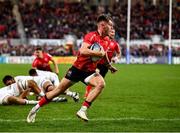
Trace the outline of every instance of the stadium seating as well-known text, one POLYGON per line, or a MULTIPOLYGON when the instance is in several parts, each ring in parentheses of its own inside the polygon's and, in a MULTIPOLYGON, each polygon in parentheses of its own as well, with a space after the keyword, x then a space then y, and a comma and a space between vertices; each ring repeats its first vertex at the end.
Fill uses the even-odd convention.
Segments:
MULTIPOLYGON (((114 4, 112 10, 110 10, 110 7, 91 7, 84 3, 67 3, 58 1, 54 2, 46 1, 42 5, 38 3, 30 4, 26 3, 22 0, 19 3, 19 11, 21 15, 24 28, 27 38, 55 39, 59 39, 63 38, 67 34, 73 34, 77 36, 80 40, 87 32, 95 30, 96 26, 94 22, 99 14, 103 12, 111 14, 113 19, 115 22, 116 35, 116 39, 122 38, 126 39, 127 8, 127 4, 123 5, 119 2, 114 4)), ((165 39, 168 39, 168 26, 169 22, 168 9, 169 11, 168 5, 155 6, 153 5, 143 6, 138 3, 132 6, 131 23, 131 39, 150 39, 151 36, 156 34, 161 36, 165 39)), ((14 17, 12 13, 12 9, 13 7, 11 1, 7 0, 0 2, 0 22, 0 38, 19 38, 17 30, 17 24, 14 17)), ((167 46, 161 46, 161 48, 154 45, 145 47, 141 45, 135 45, 130 47, 130 51, 131 55, 136 56, 143 56, 154 55, 163 56, 167 55, 167 46)), ((9 54, 13 56, 25 56, 33 54, 33 46, 30 45, 26 46, 21 45, 17 46, 13 46, 10 44, 6 45, 4 44, 0 44, 1 49, 0 54, 9 54)), ((173 7, 172 34, 172 39, 180 39, 180 11, 177 7, 173 7)), ((50 54, 59 56, 60 55, 67 55, 64 47, 59 48, 58 46, 48 46, 44 45, 44 50, 49 52, 50 54)), ((179 48, 173 47, 173 56, 180 56, 179 48)), ((126 50, 124 44, 121 44, 122 50, 122 55, 125 56, 126 50)), ((72 55, 74 53, 68 53, 68 55, 72 55)))
MULTIPOLYGON (((78 38, 82 38, 83 35, 89 31, 95 30, 96 27, 94 21, 97 18, 98 14, 102 12, 99 8, 92 8, 87 6, 87 4, 81 3, 65 3, 60 1, 56 3, 47 1, 43 5, 37 4, 39 3, 31 4, 23 3, 23 1, 19 3, 19 10, 21 14, 24 27, 26 33, 28 38, 58 38, 56 39, 63 38, 64 34, 74 33, 78 38)), ((168 9, 169 11, 168 5, 156 6, 150 5, 146 6, 142 6, 142 5, 138 3, 132 6, 131 25, 131 39, 149 39, 151 35, 157 34, 163 36, 166 40, 168 37, 168 18, 169 20, 168 9)), ((0 32, 2 37, 19 38, 16 29, 17 25, 11 12, 12 8, 10 1, 5 1, 1 3, 2 8, 0 10, 0 17, 4 19, 0 19, 0 32)), ((107 13, 111 13, 111 14, 116 24, 117 37, 121 37, 126 38, 127 9, 127 5, 123 5, 119 2, 114 4, 113 10, 109 10, 109 7, 104 7, 103 11, 107 13)), ((175 6, 173 9, 172 38, 176 39, 180 38, 180 11, 175 6)))

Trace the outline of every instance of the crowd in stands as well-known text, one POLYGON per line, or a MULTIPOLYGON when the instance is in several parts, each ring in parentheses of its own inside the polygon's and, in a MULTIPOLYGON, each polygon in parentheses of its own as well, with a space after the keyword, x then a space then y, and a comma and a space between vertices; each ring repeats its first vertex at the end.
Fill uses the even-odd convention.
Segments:
MULTIPOLYGON (((168 46, 166 46, 162 44, 155 44, 151 45, 134 45, 130 46, 130 55, 136 57, 144 57, 155 56, 157 57, 168 56, 168 46)), ((172 56, 180 56, 180 47, 172 47, 172 56)), ((126 45, 121 45, 122 55, 122 56, 126 56, 126 45)))
MULTIPOLYGON (((142 57, 155 56, 159 57, 168 55, 168 46, 166 46, 162 44, 156 44, 152 45, 134 45, 130 46, 130 55, 136 57, 142 57)), ((16 45, 4 44, 0 44, 0 55, 20 56, 32 56, 34 52, 34 51, 37 46, 33 45, 16 45)), ((62 45, 61 46, 57 45, 50 45, 44 44, 43 46, 42 44, 42 49, 50 54, 54 56, 71 56, 76 54, 78 52, 66 46, 62 45)), ((180 56, 180 47, 172 47, 172 55, 175 56, 180 56)), ((126 45, 120 45, 122 54, 122 58, 126 56, 126 45)))
MULTIPOLYGON (((162 45, 148 45, 150 46, 146 45, 132 45, 134 46, 130 46, 130 55, 134 56, 135 57, 141 57, 156 56, 166 56, 167 54, 167 49, 165 48, 168 48, 162 45)), ((125 56, 126 54, 126 45, 123 45, 121 46, 122 50, 122 55, 125 56)))
MULTIPOLYGON (((64 38, 64 35, 70 34, 74 34, 80 39, 88 32, 96 29, 95 21, 97 17, 100 13, 110 13, 115 23, 116 35, 116 39, 126 39, 127 29, 127 5, 122 5, 121 2, 115 3, 113 7, 94 6, 90 7, 87 3, 69 3, 58 1, 54 1, 46 0, 42 5, 37 2, 33 4, 29 4, 21 0, 18 5, 24 28, 25 33, 27 38, 58 39, 64 38)), ((168 39, 169 11, 168 5, 162 5, 158 6, 150 5, 142 5, 138 3, 131 7, 131 39, 150 39, 152 35, 161 35, 164 39, 168 39)), ((0 38, 19 38, 19 35, 17 31, 17 23, 12 13, 13 4, 10 0, 3 1, 5 2, 0 1, 0 38)), ((167 55, 167 46, 156 44, 158 45, 134 45, 130 47, 130 54, 137 57, 142 56, 163 56, 167 55)), ((14 56, 29 56, 33 55, 35 47, 34 45, 23 45, 0 44, 0 55, 4 54, 8 54, 14 56)), ((55 56, 68 55, 74 55, 75 52, 63 46, 49 45, 43 45, 43 50, 55 56)), ((172 39, 180 39, 180 11, 177 7, 173 7, 172 34, 172 39)), ((173 47, 172 50, 174 56, 180 56, 180 47, 173 47)), ((126 45, 121 44, 122 52, 122 56, 126 56, 126 45)))
MULTIPOLYGON (((18 56, 31 56, 34 54, 35 48, 38 46, 32 45, 22 45, 24 44, 18 45, 13 45, 5 43, 4 44, 0 44, 0 57, 1 55, 18 56)), ((60 45, 62 46, 56 45, 49 45, 46 44, 42 45, 42 47, 43 51, 47 52, 52 55, 55 56, 67 56, 74 55, 74 53, 71 49, 66 46, 60 45)))
MULTIPOLYGON (((111 14, 116 24, 116 36, 122 38, 126 38, 127 9, 127 5, 122 5, 119 0, 119 3, 115 3, 112 9, 109 7, 91 7, 84 3, 69 3, 57 1, 55 2, 46 0, 41 6, 39 3, 29 4, 21 0, 19 3, 19 9, 22 19, 26 36, 29 38, 63 38, 64 34, 69 34, 71 33, 75 35, 79 38, 82 38, 85 33, 92 31, 96 29, 95 22, 94 22, 99 14, 103 12, 111 14)), ((169 8, 168 5, 162 5, 158 6, 150 5, 142 5, 137 3, 136 5, 132 6, 131 13, 131 39, 149 39, 151 35, 162 35, 166 40, 168 37, 168 32, 169 16, 168 12, 169 8)), ((0 3, 0 36, 7 38, 18 38, 19 36, 16 29, 17 25, 15 19, 12 14, 12 3, 8 0, 0 3)), ((172 35, 172 39, 180 39, 180 11, 177 7, 173 7, 172 35)))
POLYGON ((18 38, 19 36, 17 32, 17 24, 15 18, 13 17, 12 10, 13 7, 10 1, 6 1, 4 2, 0 2, 0 38, 18 38))

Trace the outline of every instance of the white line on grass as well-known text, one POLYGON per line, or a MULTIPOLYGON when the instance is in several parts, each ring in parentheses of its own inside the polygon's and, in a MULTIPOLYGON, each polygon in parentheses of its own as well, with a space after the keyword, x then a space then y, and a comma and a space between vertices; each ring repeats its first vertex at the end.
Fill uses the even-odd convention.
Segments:
MULTIPOLYGON (((155 118, 157 119, 150 118, 146 118, 130 117, 124 117, 120 118, 96 118, 88 120, 90 121, 122 121, 126 120, 139 121, 180 121, 180 118, 155 118)), ((50 119, 38 119, 35 121, 75 121, 79 119, 77 118, 54 118, 50 119)), ((13 119, 15 120, 11 119, 0 119, 0 122, 24 122, 27 120, 23 119, 13 119)))

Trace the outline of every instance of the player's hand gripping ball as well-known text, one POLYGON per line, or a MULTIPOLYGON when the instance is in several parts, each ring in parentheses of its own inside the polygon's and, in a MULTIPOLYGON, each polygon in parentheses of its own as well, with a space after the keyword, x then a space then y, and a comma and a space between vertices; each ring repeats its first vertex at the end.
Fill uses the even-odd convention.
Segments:
MULTIPOLYGON (((91 45, 90 48, 91 50, 95 51, 100 52, 102 48, 98 43, 95 43, 91 45)), ((91 56, 91 60, 94 62, 95 62, 101 59, 103 57, 91 56)))

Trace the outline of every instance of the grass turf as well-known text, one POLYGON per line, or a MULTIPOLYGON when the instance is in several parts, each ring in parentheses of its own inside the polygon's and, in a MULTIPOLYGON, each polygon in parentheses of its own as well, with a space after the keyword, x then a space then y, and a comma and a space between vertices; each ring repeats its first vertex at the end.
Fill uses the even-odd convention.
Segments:
MULTIPOLYGON (((32 105, 20 106, 4 106, 0 105, 0 131, 36 132, 83 132, 105 132, 144 131, 142 132, 151 131, 180 131, 180 90, 180 65, 114 65, 120 70, 115 74, 108 73, 105 79, 106 81, 106 87, 103 92, 92 105, 92 106, 88 111, 89 122, 85 123, 76 118, 75 114, 80 107, 83 100, 84 89, 85 87, 82 83, 78 83, 71 88, 71 90, 76 91, 80 93, 81 99, 79 103, 74 103, 74 101, 69 98, 67 103, 51 103, 44 107, 38 112, 36 122, 31 124, 26 123, 26 117, 29 111, 33 107, 32 105)), ((32 66, 29 65, 7 64, 0 64, 0 81, 4 75, 9 74, 14 75, 23 75, 28 73, 28 69, 32 66)), ((60 78, 62 78, 66 71, 71 65, 59 65, 60 71, 60 78)), ((3 85, 1 82, 0 84, 1 88, 3 85)))

